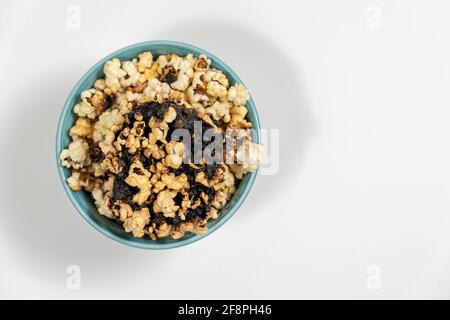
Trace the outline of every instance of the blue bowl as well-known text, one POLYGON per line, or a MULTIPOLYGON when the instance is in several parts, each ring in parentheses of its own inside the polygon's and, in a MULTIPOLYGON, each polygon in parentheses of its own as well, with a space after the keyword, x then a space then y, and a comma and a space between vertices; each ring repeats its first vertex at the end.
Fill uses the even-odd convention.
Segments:
MULTIPOLYGON (((108 237, 119 242, 130 246, 147 249, 165 249, 183 246, 196 241, 215 231, 233 216, 247 196, 254 182, 257 172, 246 174, 229 203, 221 210, 218 219, 208 222, 208 230, 206 234, 198 235, 190 233, 179 239, 165 238, 154 241, 148 238, 135 238, 130 234, 125 232, 121 226, 99 214, 90 195, 84 191, 74 192, 68 187, 66 180, 70 175, 70 170, 62 166, 59 159, 60 152, 67 147, 71 141, 68 133, 70 128, 74 125, 76 117, 73 111, 74 105, 79 102, 81 92, 92 87, 96 79, 104 76, 103 65, 109 60, 116 58, 123 60, 129 60, 138 56, 140 52, 151 51, 155 58, 161 54, 174 53, 181 56, 191 53, 197 56, 205 53, 212 61, 212 66, 224 72, 232 84, 242 82, 233 70, 228 67, 225 63, 207 51, 188 44, 170 41, 150 41, 132 45, 119 50, 107 56, 95 64, 79 81, 71 92, 64 105, 58 124, 56 139, 56 161, 59 174, 66 193, 80 214, 96 229, 108 237)), ((256 133, 254 138, 255 142, 260 143, 260 125, 257 112, 251 97, 247 104, 249 112, 247 118, 252 122, 256 133)))

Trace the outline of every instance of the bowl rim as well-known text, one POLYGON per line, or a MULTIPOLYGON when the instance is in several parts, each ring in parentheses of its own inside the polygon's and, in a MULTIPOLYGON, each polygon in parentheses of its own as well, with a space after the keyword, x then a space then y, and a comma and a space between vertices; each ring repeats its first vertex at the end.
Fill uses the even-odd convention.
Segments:
MULTIPOLYGON (((113 52, 101 59, 88 69, 78 81, 69 94, 60 113, 56 135, 56 143, 55 148, 57 168, 61 182, 67 195, 78 212, 87 222, 99 232, 105 236, 119 243, 133 247, 142 249, 161 250, 181 247, 195 242, 206 237, 224 225, 238 210, 248 195, 253 185, 259 170, 247 173, 249 177, 248 181, 239 197, 235 203, 223 217, 212 226, 210 226, 205 234, 199 235, 196 234, 187 238, 181 238, 169 243, 159 243, 156 241, 150 240, 144 243, 123 238, 115 234, 105 226, 91 218, 80 205, 74 195, 74 192, 67 185, 63 167, 60 163, 59 152, 58 152, 62 137, 64 133, 63 128, 65 115, 72 110, 73 106, 70 102, 75 98, 76 93, 88 77, 107 61, 113 59, 118 55, 137 48, 143 51, 152 51, 147 47, 165 46, 192 51, 196 54, 204 54, 220 66, 219 69, 229 74, 239 83, 243 83, 237 74, 225 63, 207 50, 198 47, 187 43, 169 40, 154 40, 150 41, 140 42, 126 46, 113 52)), ((253 128, 256 132, 256 139, 258 143, 261 141, 260 122, 258 113, 251 95, 247 103, 247 107, 251 110, 254 115, 253 128)))

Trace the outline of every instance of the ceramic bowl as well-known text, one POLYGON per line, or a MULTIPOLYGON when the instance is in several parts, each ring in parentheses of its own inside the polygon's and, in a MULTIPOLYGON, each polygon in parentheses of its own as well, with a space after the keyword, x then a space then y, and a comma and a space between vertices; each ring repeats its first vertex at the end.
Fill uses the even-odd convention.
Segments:
MULTIPOLYGON (((81 92, 92 87, 96 79, 104 76, 103 65, 109 60, 116 58, 123 60, 130 60, 137 57, 139 53, 150 50, 155 58, 161 54, 174 53, 181 56, 191 53, 197 56, 205 53, 212 61, 212 66, 224 72, 232 84, 237 82, 242 83, 235 72, 217 57, 203 49, 184 43, 169 41, 150 41, 132 45, 119 50, 107 56, 99 61, 91 68, 84 75, 75 86, 69 95, 62 109, 57 130, 56 141, 56 163, 63 186, 69 198, 81 216, 97 230, 108 237, 119 242, 130 246, 147 249, 165 249, 178 247, 192 243, 210 234, 219 228, 234 215, 247 196, 255 180, 257 173, 247 173, 239 185, 236 192, 226 206, 220 210, 219 218, 208 223, 208 232, 202 235, 188 234, 181 238, 176 240, 168 237, 154 241, 148 238, 135 238, 116 223, 99 214, 90 195, 84 191, 74 192, 68 187, 66 180, 70 175, 70 170, 62 166, 59 159, 59 155, 63 149, 67 148, 71 140, 68 134, 69 130, 74 124, 76 117, 73 111, 74 105, 79 102, 81 92)), ((249 111, 247 117, 253 124, 256 133, 254 137, 255 142, 260 142, 260 125, 256 109, 253 101, 250 97, 247 106, 249 111)))

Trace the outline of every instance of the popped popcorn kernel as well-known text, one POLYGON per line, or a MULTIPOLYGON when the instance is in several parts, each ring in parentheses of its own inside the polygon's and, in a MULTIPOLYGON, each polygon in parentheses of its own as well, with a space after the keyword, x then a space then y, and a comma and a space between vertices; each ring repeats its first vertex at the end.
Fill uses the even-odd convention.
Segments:
POLYGON ((245 105, 247 101, 250 97, 247 90, 244 85, 240 84, 236 84, 232 86, 231 86, 228 92, 228 101, 233 102, 234 105, 237 106, 245 105))
POLYGON ((147 208, 143 208, 142 210, 136 211, 132 213, 131 217, 125 219, 123 226, 124 226, 125 231, 129 233, 131 232, 132 233, 134 237, 141 238, 145 235, 144 227, 150 222, 150 216, 149 209, 147 208))
POLYGON ((175 203, 173 199, 176 195, 176 193, 177 192, 173 191, 164 190, 160 192, 159 193, 156 200, 153 205, 153 209, 155 213, 159 213, 160 212, 164 214, 164 216, 169 217, 174 217, 177 210, 178 210, 179 206, 175 205, 175 203))
POLYGON ((88 156, 89 144, 85 141, 81 139, 74 141, 70 143, 68 149, 64 149, 59 156, 63 166, 70 168, 79 169, 89 164, 89 160, 88 156))

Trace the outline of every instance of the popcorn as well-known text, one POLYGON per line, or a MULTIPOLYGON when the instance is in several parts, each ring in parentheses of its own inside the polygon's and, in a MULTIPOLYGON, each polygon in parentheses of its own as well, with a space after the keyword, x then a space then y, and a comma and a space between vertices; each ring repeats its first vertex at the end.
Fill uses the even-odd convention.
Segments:
POLYGON ((60 159, 63 166, 70 168, 79 169, 89 164, 89 160, 88 156, 89 144, 85 141, 81 139, 74 141, 70 143, 68 149, 63 150, 60 155, 60 159))
POLYGON ((205 103, 209 101, 209 97, 206 94, 206 87, 207 85, 205 81, 205 72, 195 72, 193 78, 191 86, 187 89, 187 93, 188 101, 192 104, 201 103, 205 103))
POLYGON ((85 190, 91 195, 99 214, 121 223, 125 231, 138 238, 146 237, 154 241, 167 236, 177 240, 189 233, 204 234, 207 230, 208 221, 219 218, 221 209, 228 203, 235 192, 240 179, 247 173, 255 171, 261 160, 262 146, 255 144, 248 129, 253 125, 246 117, 248 112, 246 105, 249 95, 243 84, 230 85, 228 78, 223 72, 211 67, 211 60, 206 56, 166 54, 156 57, 150 52, 142 52, 138 57, 125 61, 113 59, 104 64, 104 77, 95 81, 93 87, 81 93, 79 102, 73 108, 77 118, 69 133, 72 140, 60 155, 62 165, 71 169, 71 174, 67 179, 68 186, 75 192, 85 190), (231 148, 226 150, 226 163, 210 163, 205 154, 199 163, 193 163, 192 153, 195 149, 185 148, 185 138, 195 139, 197 133, 194 129, 196 122, 200 122, 204 130, 212 128, 230 142, 231 148), (171 135, 179 129, 185 129, 187 137, 178 138, 171 135))
POLYGON ((189 85, 189 77, 185 74, 179 74, 178 77, 178 79, 170 85, 173 89, 177 90, 182 91, 186 90, 189 85))
POLYGON ((81 117, 79 118, 78 118, 74 126, 70 129, 69 134, 72 138, 77 137, 81 137, 85 138, 91 136, 93 132, 93 128, 88 118, 81 117))
POLYGON ((91 90, 86 90, 81 93, 81 102, 76 105, 75 104, 74 110, 75 114, 76 114, 80 117, 87 117, 91 119, 95 119, 96 115, 96 108, 88 101, 89 97, 90 99, 96 91, 95 89, 89 89, 91 90))
POLYGON ((98 142, 100 147, 105 155, 113 150, 111 145, 113 141, 115 136, 115 132, 119 130, 124 121, 124 119, 117 109, 112 110, 104 112, 99 118, 94 127, 93 138, 94 142, 98 142))
POLYGON ((169 97, 170 89, 171 91, 170 86, 166 83, 161 83, 158 79, 154 78, 149 80, 148 83, 147 87, 144 89, 143 93, 144 95, 152 100, 155 100, 162 101, 162 99, 166 99, 169 97))
POLYGON ((233 106, 228 102, 221 102, 217 101, 210 107, 205 108, 205 112, 208 114, 212 115, 216 120, 222 120, 226 123, 230 122, 231 119, 230 110, 233 106))
POLYGON ((126 204, 121 204, 119 212, 119 219, 124 222, 127 218, 132 216, 133 215, 133 211, 130 205, 126 204))
POLYGON ((123 224, 126 232, 132 232, 133 236, 139 238, 143 237, 145 234, 144 228, 150 221, 150 216, 149 209, 147 208, 142 208, 141 210, 133 212, 132 216, 128 218, 126 218, 124 224, 123 224))
POLYGON ((246 107, 244 106, 233 106, 230 110, 230 125, 229 123, 230 128, 243 128, 247 129, 252 127, 252 123, 246 120, 245 117, 248 111, 246 107))
POLYGON ((174 173, 169 173, 171 174, 165 174, 161 176, 161 182, 169 189, 178 191, 184 188, 188 188, 189 187, 188 180, 187 176, 184 174, 177 176, 176 177, 174 173))
POLYGON ((103 191, 98 188, 94 188, 91 193, 95 201, 95 204, 100 214, 105 216, 108 218, 112 219, 114 215, 113 214, 111 209, 109 206, 109 200, 110 200, 109 196, 105 195, 103 191))
POLYGON ((231 86, 228 92, 228 96, 227 97, 228 101, 234 102, 232 103, 236 106, 238 106, 245 105, 247 101, 250 97, 247 90, 246 89, 243 84, 236 84, 232 86, 231 86))
POLYGON ((153 209, 155 213, 157 213, 161 212, 167 217, 174 217, 177 210, 178 210, 179 206, 175 205, 175 203, 173 199, 176 195, 176 191, 171 191, 166 190, 159 192, 159 193, 156 200, 153 205, 153 209))
POLYGON ((82 187, 83 188, 88 191, 92 191, 94 188, 98 188, 101 184, 100 181, 95 179, 88 174, 79 172, 80 171, 73 171, 71 176, 67 179, 67 182, 70 188, 74 191, 80 191, 82 187))
POLYGON ((133 201, 139 205, 143 204, 151 194, 151 185, 150 181, 151 173, 143 167, 142 163, 138 162, 134 162, 131 166, 129 170, 129 175, 124 181, 131 186, 139 188, 139 192, 133 196, 133 201))
POLYGON ((67 182, 72 191, 81 191, 80 172, 76 172, 71 173, 73 174, 67 179, 67 182))
POLYGON ((106 62, 105 67, 104 65, 105 83, 106 87, 110 88, 113 92, 115 92, 119 90, 121 86, 120 83, 120 79, 124 78, 127 74, 126 71, 122 70, 121 67, 121 63, 119 59, 114 58, 110 61, 106 62))
POLYGON ((175 109, 173 107, 169 107, 164 117, 163 121, 167 123, 169 123, 173 122, 176 118, 177 114, 175 109))
POLYGON ((153 56, 151 52, 144 52, 138 55, 139 59, 137 64, 137 68, 140 73, 142 73, 146 71, 146 69, 150 68, 152 66, 153 60, 153 56))
POLYGON ((177 169, 181 166, 185 153, 184 148, 184 144, 181 142, 178 142, 172 141, 165 145, 165 150, 166 148, 167 155, 164 160, 164 164, 175 169, 177 169))
POLYGON ((207 187, 211 186, 210 185, 210 184, 204 172, 199 172, 196 177, 195 180, 195 181, 200 183, 207 187))
POLYGON ((228 80, 225 75, 221 72, 216 70, 208 70, 206 73, 204 78, 207 84, 206 88, 206 92, 210 97, 214 98, 218 98, 222 101, 225 101, 227 98, 229 84, 228 80))
POLYGON ((263 146, 254 143, 246 140, 244 144, 238 147, 235 154, 237 162, 237 164, 230 164, 230 168, 238 179, 242 179, 244 174, 248 172, 255 172, 260 164, 262 160, 263 146))
POLYGON ((225 98, 228 92, 226 87, 215 81, 210 81, 212 82, 208 82, 207 87, 207 91, 206 91, 208 95, 217 98, 225 98))
POLYGON ((207 56, 203 54, 201 54, 196 62, 194 67, 195 71, 205 71, 209 68, 211 64, 211 60, 207 58, 207 56))
POLYGON ((177 59, 171 58, 170 64, 174 67, 177 72, 178 76, 177 75, 177 80, 170 84, 172 88, 179 91, 183 91, 187 89, 194 74, 194 70, 193 68, 195 61, 192 54, 190 54, 185 57, 177 59))
POLYGON ((126 61, 122 63, 122 68, 126 73, 127 78, 124 78, 120 80, 120 84, 124 87, 128 87, 136 85, 140 78, 140 74, 136 66, 136 62, 128 61, 126 61))
POLYGON ((172 226, 171 226, 166 223, 162 223, 159 228, 156 229, 156 233, 159 238, 161 238, 169 236, 172 229, 172 226))

